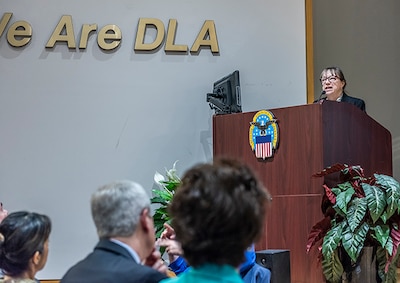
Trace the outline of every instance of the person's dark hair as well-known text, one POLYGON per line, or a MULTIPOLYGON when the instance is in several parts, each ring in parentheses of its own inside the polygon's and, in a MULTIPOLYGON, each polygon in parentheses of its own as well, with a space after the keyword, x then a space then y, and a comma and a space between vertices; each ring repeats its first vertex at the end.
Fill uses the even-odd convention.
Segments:
POLYGON ((19 276, 29 268, 29 262, 36 251, 43 252, 44 245, 50 234, 51 230, 51 222, 48 216, 32 212, 22 211, 10 213, 0 224, 0 268, 4 274, 13 277, 19 276))
POLYGON ((204 164, 198 165, 187 171, 182 178, 182 182, 177 190, 169 207, 169 211, 172 217, 172 225, 176 232, 176 238, 181 243, 185 259, 194 267, 207 263, 212 263, 220 265, 228 264, 237 268, 244 260, 244 250, 256 241, 261 234, 264 223, 266 206, 270 196, 268 192, 247 166, 237 161, 225 159, 220 159, 211 164, 204 164))

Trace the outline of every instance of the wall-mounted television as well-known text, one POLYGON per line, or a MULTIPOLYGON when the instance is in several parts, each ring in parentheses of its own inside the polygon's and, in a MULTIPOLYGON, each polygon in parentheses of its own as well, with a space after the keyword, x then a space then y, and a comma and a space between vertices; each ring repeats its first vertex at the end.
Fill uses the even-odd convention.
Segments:
POLYGON ((210 108, 214 110, 216 114, 225 114, 238 113, 242 112, 241 101, 241 93, 240 86, 239 71, 235 70, 233 73, 229 74, 213 83, 213 93, 207 93, 207 101, 209 104, 210 108))

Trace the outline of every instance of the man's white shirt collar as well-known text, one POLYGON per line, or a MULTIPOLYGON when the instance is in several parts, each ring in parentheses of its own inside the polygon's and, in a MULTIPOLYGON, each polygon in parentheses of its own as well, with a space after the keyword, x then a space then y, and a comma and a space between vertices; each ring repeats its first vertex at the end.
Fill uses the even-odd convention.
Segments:
POLYGON ((141 261, 139 255, 128 245, 118 240, 111 238, 110 241, 111 241, 126 249, 131 255, 136 262, 140 264, 141 264, 141 261))

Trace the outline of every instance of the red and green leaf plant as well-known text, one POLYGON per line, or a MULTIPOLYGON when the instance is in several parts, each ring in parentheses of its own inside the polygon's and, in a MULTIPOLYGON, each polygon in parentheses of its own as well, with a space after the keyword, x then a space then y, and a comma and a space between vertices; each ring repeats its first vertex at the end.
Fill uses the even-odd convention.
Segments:
POLYGON ((374 174, 370 177, 364 176, 364 170, 359 166, 351 166, 344 164, 335 164, 313 175, 313 177, 320 177, 339 172, 340 183, 330 189, 325 183, 322 204, 324 218, 313 226, 309 234, 306 249, 308 253, 313 246, 317 245, 321 253, 323 275, 328 282, 342 282, 342 276, 346 269, 339 254, 344 251, 350 259, 352 265, 357 263, 364 247, 371 246, 376 248, 377 274, 382 282, 396 283, 396 264, 398 257, 398 250, 400 242, 400 191, 399 182, 390 176, 381 174, 374 174))

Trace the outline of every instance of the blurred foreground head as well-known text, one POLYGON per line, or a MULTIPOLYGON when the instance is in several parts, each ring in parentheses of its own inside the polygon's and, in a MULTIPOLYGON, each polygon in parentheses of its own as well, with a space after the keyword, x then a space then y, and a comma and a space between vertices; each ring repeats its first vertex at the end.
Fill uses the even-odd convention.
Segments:
POLYGON ((268 192, 263 186, 249 167, 239 161, 227 159, 217 159, 211 164, 202 164, 189 169, 182 178, 182 184, 177 190, 169 208, 172 218, 172 225, 176 232, 176 238, 181 243, 185 258, 194 267, 207 263, 211 263, 219 265, 227 264, 237 267, 244 261, 244 251, 259 238, 262 232, 265 219, 266 207, 271 198, 268 192))

